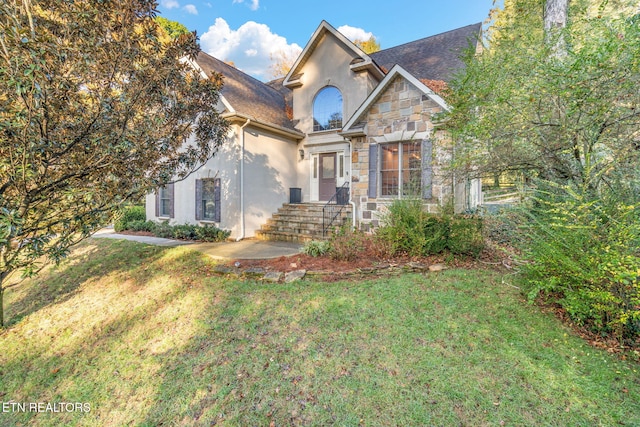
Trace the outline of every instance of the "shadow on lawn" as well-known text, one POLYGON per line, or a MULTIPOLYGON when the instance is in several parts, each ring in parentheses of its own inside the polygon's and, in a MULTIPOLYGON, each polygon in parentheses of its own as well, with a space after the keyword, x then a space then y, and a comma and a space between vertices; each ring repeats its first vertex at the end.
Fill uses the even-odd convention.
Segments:
POLYGON ((24 283, 5 292, 5 320, 8 327, 15 325, 27 316, 49 305, 63 303, 76 295, 83 283, 94 277, 107 275, 116 272, 126 272, 135 269, 138 265, 143 254, 146 262, 152 262, 162 256, 164 249, 136 243, 125 243, 121 241, 110 241, 89 239, 74 247, 69 258, 58 266, 51 266, 34 278, 30 279, 33 283, 27 290, 23 290, 24 283), (19 295, 8 305, 8 292, 14 292, 19 295))

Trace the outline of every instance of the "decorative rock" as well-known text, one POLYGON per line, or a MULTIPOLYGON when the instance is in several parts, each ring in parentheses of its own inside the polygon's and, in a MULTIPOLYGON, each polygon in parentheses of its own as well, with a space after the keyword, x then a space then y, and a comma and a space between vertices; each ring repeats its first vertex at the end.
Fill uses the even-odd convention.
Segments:
POLYGON ((284 278, 285 283, 290 283, 295 281, 300 280, 305 277, 306 273, 306 270, 302 269, 304 270, 296 270, 285 274, 285 280, 284 278))
POLYGON ((257 275, 264 274, 265 272, 265 270, 263 268, 259 267, 251 267, 244 270, 245 275, 246 274, 257 275))
POLYGON ((235 270, 231 268, 224 265, 216 265, 214 269, 215 272, 217 273, 226 274, 235 272, 235 270))
POLYGON ((274 282, 279 282, 284 274, 281 272, 269 272, 264 275, 264 279, 265 281, 274 282))
POLYGON ((406 265, 409 267, 414 270, 421 271, 423 271, 428 269, 431 267, 429 267, 424 264, 417 262, 410 262, 406 265))
POLYGON ((429 271, 434 272, 442 271, 443 270, 447 268, 442 264, 434 264, 430 266, 429 267, 429 271))

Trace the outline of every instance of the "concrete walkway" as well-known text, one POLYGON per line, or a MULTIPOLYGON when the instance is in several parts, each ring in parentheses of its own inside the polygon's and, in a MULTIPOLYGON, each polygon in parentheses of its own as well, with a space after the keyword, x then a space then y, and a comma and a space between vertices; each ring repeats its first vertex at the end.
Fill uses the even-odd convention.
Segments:
POLYGON ((110 229, 101 229, 92 236, 98 238, 105 238, 129 240, 152 245, 172 247, 177 246, 189 245, 190 249, 196 250, 208 255, 213 258, 226 260, 231 259, 265 259, 278 258, 282 256, 289 256, 299 253, 302 246, 298 243, 263 241, 248 239, 237 242, 220 242, 212 243, 194 242, 175 240, 155 237, 119 234, 110 229))

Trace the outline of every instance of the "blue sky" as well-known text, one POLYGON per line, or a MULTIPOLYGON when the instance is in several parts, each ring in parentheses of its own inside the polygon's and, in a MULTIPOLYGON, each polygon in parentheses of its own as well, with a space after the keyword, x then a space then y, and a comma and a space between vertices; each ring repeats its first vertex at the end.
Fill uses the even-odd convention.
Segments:
POLYGON ((161 16, 180 22, 191 30, 197 30, 203 50, 224 61, 232 61, 240 69, 263 81, 272 80, 271 57, 283 54, 288 57, 296 57, 304 47, 319 24, 324 19, 350 39, 375 37, 384 49, 485 20, 493 4, 493 0, 334 0, 306 0, 294 2, 279 0, 159 0, 161 16))

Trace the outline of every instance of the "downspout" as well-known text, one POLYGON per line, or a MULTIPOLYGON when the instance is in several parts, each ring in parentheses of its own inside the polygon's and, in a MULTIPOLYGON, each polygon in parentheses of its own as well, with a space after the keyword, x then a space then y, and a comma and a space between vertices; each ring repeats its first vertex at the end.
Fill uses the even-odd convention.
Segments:
POLYGON ((241 148, 240 171, 240 209, 241 231, 240 235, 236 239, 237 242, 245 238, 246 233, 245 226, 245 217, 244 194, 244 170, 245 148, 245 127, 250 124, 251 119, 247 118, 247 120, 240 128, 241 148))
POLYGON ((352 228, 355 232, 356 228, 356 217, 357 219, 356 211, 356 207, 355 203, 352 199, 353 190, 351 184, 353 183, 352 176, 353 166, 352 161, 353 157, 352 153, 353 147, 351 138, 346 138, 349 144, 349 157, 350 155, 349 164, 349 181, 350 179, 349 188, 349 203, 352 208, 352 228))

